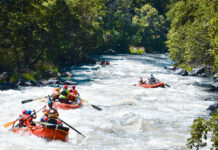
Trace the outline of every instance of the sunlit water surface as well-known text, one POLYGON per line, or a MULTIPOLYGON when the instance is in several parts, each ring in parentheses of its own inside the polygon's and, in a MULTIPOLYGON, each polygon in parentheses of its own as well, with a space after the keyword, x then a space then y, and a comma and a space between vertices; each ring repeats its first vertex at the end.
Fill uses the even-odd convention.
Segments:
MULTIPOLYGON (((14 90, 0 91, 0 150, 35 150, 44 149, 67 150, 71 149, 78 150, 128 150, 173 149, 186 149, 186 141, 189 136, 190 125, 195 118, 199 116, 206 118, 209 112, 205 109, 214 102, 203 100, 216 94, 207 91, 208 87, 203 85, 207 85, 212 81, 209 79, 194 77, 186 77, 173 74, 163 68, 165 65, 169 65, 170 61, 166 55, 146 55, 128 55, 106 56, 101 56, 100 59, 110 61, 111 65, 102 68, 100 64, 68 68, 73 74, 74 78, 79 84, 77 88, 82 98, 88 100, 89 103, 101 107, 104 111, 98 111, 91 107, 85 104, 81 108, 72 110, 59 110, 60 117, 75 128, 84 134, 87 137, 83 138, 72 130, 69 133, 69 142, 53 141, 49 142, 44 139, 33 136, 21 136, 8 131, 3 125, 8 122, 16 119, 23 109, 40 109, 45 103, 37 101, 21 104, 21 100, 40 98, 52 93, 52 87, 29 87, 18 90, 14 90), (148 89, 136 86, 140 77, 146 78, 151 73, 160 80, 172 87, 148 89)), ((41 111, 38 115, 37 121, 42 115, 41 111)))

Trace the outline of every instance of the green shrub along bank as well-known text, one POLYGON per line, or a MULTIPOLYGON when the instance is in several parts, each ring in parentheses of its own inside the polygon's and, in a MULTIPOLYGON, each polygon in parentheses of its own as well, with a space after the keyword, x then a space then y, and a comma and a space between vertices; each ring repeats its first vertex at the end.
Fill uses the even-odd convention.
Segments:
POLYGON ((217 45, 218 33, 217 35, 218 19, 217 6, 218 0, 206 0, 196 1, 184 0, 180 0, 172 5, 170 9, 167 13, 168 19, 171 19, 171 24, 170 29, 167 35, 167 40, 166 44, 169 49, 169 54, 175 63, 175 65, 185 64, 187 66, 192 66, 190 67, 201 65, 206 65, 213 66, 214 72, 218 72, 218 49, 217 45))
POLYGON ((187 147, 193 149, 199 150, 199 149, 207 146, 208 145, 206 141, 208 140, 208 136, 212 138, 210 140, 212 144, 211 148, 212 150, 216 150, 218 146, 218 112, 216 112, 212 115, 213 116, 207 119, 204 119, 200 117, 194 120, 193 125, 192 123, 190 134, 191 132, 191 136, 187 141, 187 147))

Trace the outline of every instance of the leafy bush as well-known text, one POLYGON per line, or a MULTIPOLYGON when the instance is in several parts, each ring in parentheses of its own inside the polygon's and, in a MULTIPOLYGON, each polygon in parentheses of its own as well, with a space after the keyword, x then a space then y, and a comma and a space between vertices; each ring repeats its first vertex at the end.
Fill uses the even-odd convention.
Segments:
POLYGON ((192 124, 190 134, 191 132, 191 137, 187 139, 187 144, 188 148, 194 148, 198 150, 203 147, 207 146, 206 139, 207 141, 208 135, 211 135, 211 139, 212 145, 211 149, 214 150, 212 149, 216 150, 218 147, 218 111, 216 111, 212 116, 212 117, 208 119, 204 119, 200 117, 194 120, 192 124))

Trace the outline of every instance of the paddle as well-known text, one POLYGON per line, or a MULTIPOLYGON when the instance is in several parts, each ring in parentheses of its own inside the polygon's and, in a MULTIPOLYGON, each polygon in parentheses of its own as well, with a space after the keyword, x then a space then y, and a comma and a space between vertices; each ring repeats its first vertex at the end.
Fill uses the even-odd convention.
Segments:
MULTIPOLYGON (((168 86, 166 87, 172 87, 169 85, 164 83, 164 85, 168 86)), ((155 79, 159 82, 161 81, 159 79, 155 79)))
POLYGON ((6 128, 10 126, 16 122, 18 120, 15 120, 4 124, 4 128, 6 128))
POLYGON ((166 86, 171 87, 170 85, 166 84, 165 83, 166 86))
POLYGON ((22 124, 28 119, 43 109, 45 106, 42 107, 42 108, 35 112, 24 120, 15 126, 16 127, 20 125, 21 124, 22 124))
POLYGON ((59 118, 57 118, 69 127, 75 131, 79 134, 83 136, 84 137, 85 137, 82 133, 77 130, 70 125, 61 119, 59 118))
POLYGON ((79 99, 88 104, 89 105, 90 105, 97 110, 101 111, 103 109, 100 108, 95 105, 91 104, 89 104, 87 100, 84 100, 79 97, 79 99))
POLYGON ((46 97, 38 99, 29 99, 21 101, 22 105, 23 104, 34 101, 39 100, 41 100, 47 98, 47 95, 46 97))

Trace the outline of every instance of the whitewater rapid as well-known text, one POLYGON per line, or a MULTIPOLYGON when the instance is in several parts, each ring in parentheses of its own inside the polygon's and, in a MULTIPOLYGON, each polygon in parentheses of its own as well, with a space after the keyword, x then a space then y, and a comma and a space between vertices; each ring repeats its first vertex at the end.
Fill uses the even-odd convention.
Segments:
MULTIPOLYGON (((166 54, 158 54, 156 55, 147 54, 143 55, 132 55, 102 56, 98 59, 110 61, 110 65, 103 67, 98 64, 67 68, 72 73, 74 78, 79 84, 77 87, 82 99, 86 99, 90 104, 94 104, 103 109, 102 111, 98 111, 85 104, 80 108, 72 110, 59 110, 60 118, 78 130, 86 136, 85 139, 70 129, 69 136, 69 142, 53 141, 48 142, 44 139, 34 136, 21 136, 8 131, 8 128, 2 127, 5 123, 15 120, 22 111, 24 109, 38 110, 46 104, 43 102, 37 101, 21 104, 21 101, 27 99, 35 99, 40 98, 52 93, 52 87, 26 87, 19 90, 12 90, 0 91, 0 150, 39 150, 43 149, 68 150, 130 150, 171 149, 186 149, 186 141, 189 136, 190 125, 195 118, 199 117, 207 117, 209 112, 206 110, 208 106, 214 103, 213 101, 205 101, 206 98, 215 96, 216 93, 208 92, 208 84, 212 82, 210 79, 186 76, 175 75, 164 69, 164 66, 170 65, 170 61, 166 54), (161 81, 172 87, 148 89, 134 85, 138 83, 140 77, 146 78, 151 73, 161 81)), ((40 111, 36 120, 38 121, 42 115, 40 111)))

